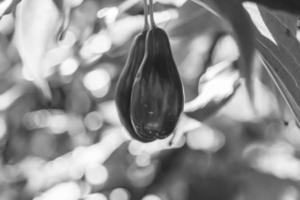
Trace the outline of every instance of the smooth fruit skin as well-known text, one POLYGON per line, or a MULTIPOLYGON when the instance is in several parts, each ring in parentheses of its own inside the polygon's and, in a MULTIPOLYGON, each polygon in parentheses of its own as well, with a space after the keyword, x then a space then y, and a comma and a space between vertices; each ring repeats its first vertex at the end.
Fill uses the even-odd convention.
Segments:
POLYGON ((142 62, 145 52, 145 47, 147 31, 143 31, 142 33, 138 34, 135 38, 133 42, 125 65, 118 80, 115 93, 115 97, 118 114, 122 124, 133 138, 143 142, 150 142, 154 140, 154 137, 143 137, 137 134, 134 129, 131 123, 130 116, 130 102, 132 87, 134 81, 138 70, 142 62))
POLYGON ((130 117, 135 130, 138 134, 144 137, 153 137, 157 139, 164 139, 172 133, 183 110, 184 100, 183 89, 180 77, 172 55, 171 49, 168 37, 164 30, 156 27, 148 32, 146 42, 146 53, 133 85, 131 99, 130 117))

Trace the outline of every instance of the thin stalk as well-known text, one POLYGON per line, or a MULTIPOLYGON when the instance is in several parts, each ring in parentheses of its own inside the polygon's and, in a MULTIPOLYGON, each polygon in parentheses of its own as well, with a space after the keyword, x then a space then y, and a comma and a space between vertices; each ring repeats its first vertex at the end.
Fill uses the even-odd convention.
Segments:
POLYGON ((153 0, 149 0, 150 4, 150 20, 152 28, 155 28, 156 26, 154 19, 153 8, 153 0))
POLYGON ((148 30, 149 29, 148 16, 148 4, 147 0, 142 1, 144 2, 144 21, 145 19, 144 24, 144 30, 148 30))

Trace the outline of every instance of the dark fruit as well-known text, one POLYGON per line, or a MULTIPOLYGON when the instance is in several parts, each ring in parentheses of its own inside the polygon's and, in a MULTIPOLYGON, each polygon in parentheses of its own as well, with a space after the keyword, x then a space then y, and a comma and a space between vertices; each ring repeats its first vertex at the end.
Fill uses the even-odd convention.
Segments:
POLYGON ((155 139, 152 137, 143 137, 137 134, 132 126, 130 118, 130 101, 133 83, 138 70, 142 62, 144 56, 145 50, 145 43, 147 31, 146 30, 141 33, 137 35, 132 45, 125 65, 118 81, 116 88, 116 97, 115 95, 116 104, 120 120, 123 125, 127 130, 132 137, 138 140, 145 142, 149 142, 155 139))
POLYGON ((182 111, 184 102, 183 89, 177 68, 173 58, 168 37, 164 30, 154 26, 153 29, 148 32, 146 42, 146 49, 145 56, 138 72, 132 88, 130 112, 130 117, 136 133, 144 138, 152 138, 161 139, 165 138, 171 134, 175 127, 182 111))

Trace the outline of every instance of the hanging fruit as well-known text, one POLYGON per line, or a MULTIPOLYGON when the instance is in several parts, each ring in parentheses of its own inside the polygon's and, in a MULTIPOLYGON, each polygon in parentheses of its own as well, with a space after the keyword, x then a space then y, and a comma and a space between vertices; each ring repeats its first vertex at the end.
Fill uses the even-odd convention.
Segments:
POLYGON ((147 4, 145 1, 144 5, 145 9, 144 13, 145 17, 145 23, 144 30, 136 36, 133 42, 125 65, 118 81, 116 88, 116 92, 115 99, 119 117, 123 125, 131 136, 135 139, 139 140, 143 142, 149 142, 154 140, 154 138, 143 137, 136 133, 131 123, 130 116, 130 101, 132 89, 132 86, 138 70, 141 64, 144 57, 146 36, 149 28, 147 17, 147 4))
POLYGON ((153 18, 153 2, 150 0, 150 17, 152 28, 147 34, 145 55, 137 74, 132 88, 130 110, 130 116, 132 124, 136 133, 146 139, 163 139, 170 135, 173 131, 183 110, 184 99, 182 83, 173 58, 168 37, 165 31, 157 27, 153 18))

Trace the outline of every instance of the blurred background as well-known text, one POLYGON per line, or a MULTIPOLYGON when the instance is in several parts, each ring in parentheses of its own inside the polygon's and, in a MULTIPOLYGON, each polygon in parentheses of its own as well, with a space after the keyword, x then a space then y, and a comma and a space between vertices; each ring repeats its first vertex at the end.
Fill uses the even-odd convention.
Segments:
POLYGON ((254 103, 250 102, 243 82, 239 77, 235 61, 239 55, 234 39, 226 33, 231 31, 226 23, 195 3, 184 0, 157 0, 155 6, 155 20, 169 35, 174 57, 184 85, 187 112, 183 115, 173 135, 166 139, 145 144, 131 139, 121 125, 118 118, 114 102, 114 91, 116 82, 125 63, 133 37, 143 29, 143 5, 141 0, 22 0, 13 12, 2 17, 0 23, 0 200, 184 200, 188 199, 223 200, 300 200, 300 136, 298 128, 268 75, 259 62, 255 66, 253 83, 255 92, 254 103))

